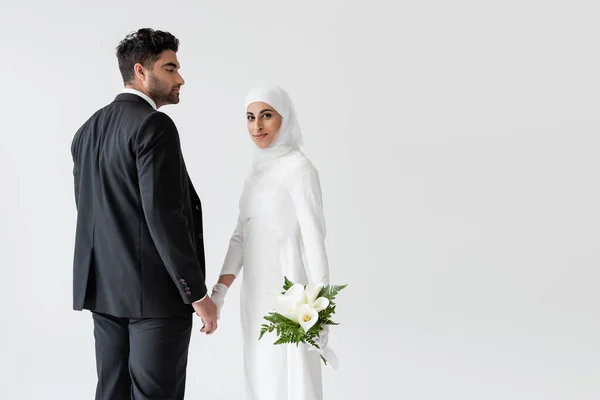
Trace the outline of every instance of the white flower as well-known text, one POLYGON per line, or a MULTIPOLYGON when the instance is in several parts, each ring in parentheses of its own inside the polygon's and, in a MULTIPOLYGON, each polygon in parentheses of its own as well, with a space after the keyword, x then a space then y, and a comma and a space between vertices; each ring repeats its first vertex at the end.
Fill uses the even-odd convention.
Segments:
POLYGON ((300 284, 294 284, 291 288, 287 290, 285 294, 277 297, 276 311, 287 318, 293 320, 297 320, 298 316, 298 309, 301 304, 305 302, 304 286, 300 284))
MULTIPOLYGON (((276 312, 289 319, 300 322, 300 317, 305 318, 313 315, 312 312, 308 314, 308 310, 301 306, 305 306, 316 313, 316 317, 310 319, 315 321, 304 330, 308 330, 318 320, 318 312, 327 308, 329 304, 329 299, 322 297, 317 297, 324 286, 319 283, 306 285, 306 289, 302 284, 295 284, 291 287, 282 295, 277 297, 276 312), (300 311, 301 307, 304 311, 300 311)), ((308 320, 300 323, 304 326, 308 320)))
POLYGON ((318 319, 318 312, 307 304, 302 304, 298 309, 298 318, 297 320, 304 330, 306 332, 313 326, 317 323, 318 319))
POLYGON ((322 297, 317 298, 323 287, 323 285, 319 283, 312 283, 306 286, 305 292, 305 301, 307 305, 314 309, 318 312, 328 307, 329 303, 329 299, 322 297))
POLYGON ((292 297, 286 296, 277 296, 276 312, 291 320, 297 320, 297 312, 298 308, 297 303, 292 297))
POLYGON ((304 297, 304 286, 301 284, 294 284, 293 286, 289 288, 283 296, 295 298, 294 299, 299 302, 302 302, 304 297))

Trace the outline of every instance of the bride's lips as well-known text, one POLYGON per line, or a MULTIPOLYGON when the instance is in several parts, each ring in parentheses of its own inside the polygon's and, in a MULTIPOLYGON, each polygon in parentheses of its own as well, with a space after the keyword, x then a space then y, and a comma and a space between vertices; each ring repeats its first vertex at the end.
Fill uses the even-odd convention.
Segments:
POLYGON ((263 134, 253 135, 253 137, 260 140, 261 139, 263 139, 268 136, 268 133, 261 133, 263 134))

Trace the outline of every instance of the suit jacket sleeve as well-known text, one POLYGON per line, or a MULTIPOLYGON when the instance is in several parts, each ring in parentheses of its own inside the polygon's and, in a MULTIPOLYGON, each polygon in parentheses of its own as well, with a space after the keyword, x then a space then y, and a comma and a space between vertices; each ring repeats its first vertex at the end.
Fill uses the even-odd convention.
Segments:
POLYGON ((74 164, 73 168, 74 188, 74 193, 76 209, 78 210, 79 196, 79 176, 77 164, 74 164))
POLYGON ((177 287, 184 302, 190 304, 204 297, 207 293, 205 278, 196 254, 194 240, 190 235, 189 226, 193 226, 193 222, 186 217, 185 209, 187 196, 186 187, 187 177, 181 151, 178 132, 170 117, 160 112, 154 112, 148 116, 141 126, 136 137, 135 146, 140 191, 143 210, 152 239, 173 281, 177 287))
POLYGON ((79 197, 79 179, 78 154, 78 144, 79 138, 84 127, 81 127, 74 136, 71 146, 71 152, 73 163, 74 192, 75 201, 76 209, 78 209, 79 197))

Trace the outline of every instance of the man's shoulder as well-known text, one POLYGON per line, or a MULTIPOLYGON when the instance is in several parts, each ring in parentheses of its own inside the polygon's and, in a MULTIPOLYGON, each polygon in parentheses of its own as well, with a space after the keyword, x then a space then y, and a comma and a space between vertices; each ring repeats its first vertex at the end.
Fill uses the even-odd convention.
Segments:
POLYGON ((128 101, 113 101, 97 111, 89 118, 88 122, 100 119, 116 119, 125 124, 131 126, 140 126, 144 125, 149 126, 175 127, 175 123, 170 116, 163 112, 155 109, 143 103, 128 101))
POLYGON ((136 129, 136 136, 141 137, 164 137, 179 138, 179 134, 174 122, 170 116, 158 110, 152 110, 147 114, 145 115, 136 129))
POLYGON ((77 130, 74 135, 72 141, 72 150, 74 150, 76 144, 81 137, 83 133, 96 123, 96 121, 100 119, 104 111, 108 105, 106 105, 96 111, 89 117, 85 121, 77 130))
POLYGON ((120 100, 118 96, 114 101, 108 104, 99 111, 109 111, 118 110, 119 112, 143 117, 153 113, 160 112, 153 108, 148 104, 144 102, 130 101, 126 101, 120 100))
POLYGON ((161 111, 157 110, 149 110, 144 119, 145 122, 155 124, 160 124, 158 125, 165 124, 175 126, 173 119, 167 114, 161 111))
POLYGON ((73 138, 73 145, 86 131, 100 127, 105 127, 115 121, 117 122, 117 126, 135 130, 146 122, 152 124, 174 124, 170 117, 163 113, 152 108, 139 103, 122 101, 113 101, 98 109, 78 128, 73 138))

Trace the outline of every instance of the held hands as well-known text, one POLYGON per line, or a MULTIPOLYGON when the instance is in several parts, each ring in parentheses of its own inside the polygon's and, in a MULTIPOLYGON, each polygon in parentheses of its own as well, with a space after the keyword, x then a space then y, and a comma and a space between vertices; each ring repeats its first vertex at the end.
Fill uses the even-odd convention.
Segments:
POLYGON ((206 296, 203 300, 192 304, 196 313, 203 321, 204 325, 201 331, 207 334, 212 334, 217 329, 218 325, 217 321, 220 317, 220 311, 223 306, 225 296, 229 288, 225 284, 217 283, 213 288, 211 296, 206 296))
POLYGON ((196 313, 203 321, 204 325, 201 331, 207 334, 212 334, 216 330, 218 326, 217 321, 217 307, 213 301, 208 295, 204 299, 196 303, 193 303, 192 305, 196 313))

